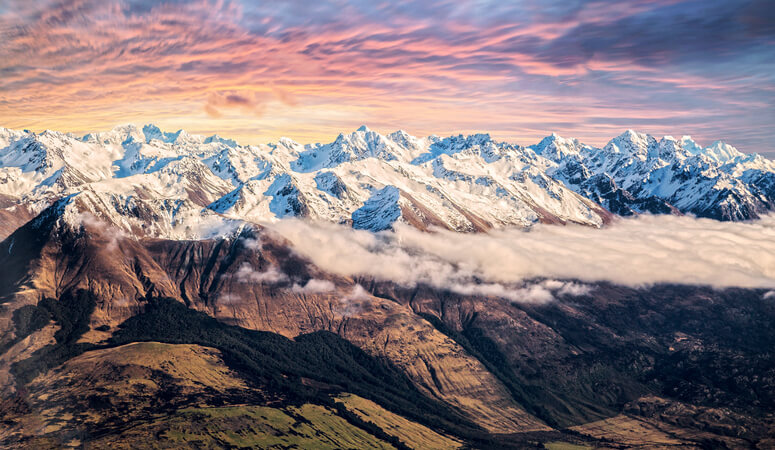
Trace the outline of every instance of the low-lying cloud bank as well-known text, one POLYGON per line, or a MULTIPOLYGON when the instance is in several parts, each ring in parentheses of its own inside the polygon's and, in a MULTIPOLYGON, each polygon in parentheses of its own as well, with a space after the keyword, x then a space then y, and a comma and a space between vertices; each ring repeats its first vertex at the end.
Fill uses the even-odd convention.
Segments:
POLYGON ((753 222, 737 223, 673 216, 642 216, 637 218, 622 219, 603 229, 580 226, 537 225, 528 231, 508 229, 479 234, 463 234, 444 231, 425 233, 408 226, 398 225, 395 231, 375 234, 335 225, 294 220, 284 220, 266 226, 293 243, 295 250, 326 271, 342 275, 363 275, 407 285, 425 284, 465 294, 495 295, 516 301, 546 301, 555 296, 585 294, 590 287, 575 283, 557 282, 550 279, 574 279, 586 282, 605 281, 631 286, 642 286, 657 283, 695 284, 722 287, 775 288, 775 215, 753 222), (537 278, 549 278, 541 284, 524 285, 520 282, 537 278))

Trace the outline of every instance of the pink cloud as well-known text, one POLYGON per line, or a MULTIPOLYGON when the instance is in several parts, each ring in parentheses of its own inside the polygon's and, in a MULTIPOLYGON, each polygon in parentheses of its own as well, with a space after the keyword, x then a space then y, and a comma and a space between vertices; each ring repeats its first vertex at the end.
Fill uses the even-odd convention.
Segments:
POLYGON ((350 7, 346 16, 313 24, 284 24, 277 18, 264 17, 254 22, 265 28, 257 33, 246 20, 248 13, 240 4, 224 1, 165 3, 134 10, 122 1, 70 0, 53 7, 32 1, 0 16, 0 72, 0 116, 4 126, 90 131, 129 121, 156 121, 163 125, 180 119, 193 132, 219 131, 250 142, 276 138, 283 134, 320 141, 366 121, 377 127, 404 127, 417 134, 490 130, 497 138, 534 139, 555 130, 596 143, 598 139, 641 124, 664 132, 701 134, 710 120, 717 121, 714 128, 737 130, 744 125, 735 118, 719 119, 712 114, 713 108, 767 110, 769 102, 737 94, 750 91, 754 79, 731 80, 674 67, 668 70, 625 58, 611 59, 594 53, 586 58, 564 58, 546 53, 549 44, 579 28, 642 14, 671 2, 612 5, 594 1, 572 16, 553 21, 520 23, 512 20, 485 26, 453 10, 441 22, 402 14, 379 22, 350 7), (632 117, 631 124, 613 120, 604 125, 600 120, 632 117), (662 98, 639 91, 638 86, 646 86, 662 98), (714 91, 714 99, 706 98, 708 89, 714 91))

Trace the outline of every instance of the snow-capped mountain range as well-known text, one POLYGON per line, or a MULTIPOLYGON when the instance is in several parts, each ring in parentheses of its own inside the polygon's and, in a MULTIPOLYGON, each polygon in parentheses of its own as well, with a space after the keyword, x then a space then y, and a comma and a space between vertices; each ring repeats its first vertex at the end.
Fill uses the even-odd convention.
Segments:
POLYGON ((648 213, 687 213, 723 220, 750 220, 775 208, 775 163, 759 155, 742 153, 720 141, 704 149, 688 137, 656 139, 630 130, 610 141, 604 148, 595 148, 554 134, 529 147, 496 141, 486 134, 416 138, 400 130, 386 136, 362 127, 327 144, 303 145, 285 138, 269 145, 241 145, 230 139, 160 131, 159 127, 126 125, 104 132, 78 136, 52 131, 37 133, 0 128, 0 210, 0 220, 25 211, 33 216, 63 197, 62 210, 73 217, 88 213, 131 234, 181 239, 205 237, 232 229, 245 221, 263 223, 291 216, 340 223, 374 231, 389 229, 397 220, 423 229, 434 226, 460 231, 477 231, 506 226, 529 226, 534 223, 576 223, 600 227, 614 216, 648 213))

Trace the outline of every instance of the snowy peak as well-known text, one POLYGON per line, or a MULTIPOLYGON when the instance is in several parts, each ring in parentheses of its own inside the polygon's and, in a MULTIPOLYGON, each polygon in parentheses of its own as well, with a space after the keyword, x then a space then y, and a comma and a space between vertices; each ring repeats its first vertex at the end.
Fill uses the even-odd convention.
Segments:
POLYGON ((179 130, 173 133, 161 131, 158 126, 151 124, 147 124, 141 129, 145 138, 145 142, 149 143, 155 139, 168 144, 190 141, 192 136, 183 130, 179 130))
POLYGON ((240 227, 240 223, 220 216, 209 210, 198 208, 185 199, 146 199, 135 197, 119 198, 112 194, 86 189, 81 192, 65 196, 45 208, 31 224, 35 228, 66 228, 76 231, 87 228, 112 235, 117 239, 134 239, 138 237, 163 237, 171 239, 204 239, 233 233, 240 227))
POLYGON ((732 147, 719 143, 707 148, 702 148, 688 136, 677 139, 667 135, 658 141, 651 136, 629 130, 612 140, 600 151, 591 148, 582 159, 563 158, 556 160, 557 168, 548 168, 548 173, 563 181, 573 190, 600 203, 610 210, 624 215, 643 212, 658 214, 680 212, 724 220, 754 219, 775 208, 775 193, 772 189, 773 166, 771 162, 753 155, 745 156, 732 147))
POLYGON ((736 148, 721 141, 715 141, 711 146, 703 148, 698 144, 689 136, 682 136, 681 143, 684 149, 691 155, 701 155, 707 157, 716 162, 721 163, 727 163, 739 157, 745 157, 746 155, 738 151, 736 148))
POLYGON ((145 134, 134 124, 118 125, 109 131, 86 134, 82 139, 82 141, 90 143, 97 143, 107 145, 122 145, 126 143, 137 142, 146 142, 145 134))
POLYGON ((209 143, 233 142, 235 141, 224 140, 216 135, 209 138, 197 135, 192 135, 182 129, 175 132, 169 132, 163 131, 157 126, 153 124, 146 124, 141 128, 133 124, 128 124, 115 127, 111 130, 106 132, 94 133, 87 134, 80 139, 84 142, 126 146, 132 144, 151 144, 155 143, 158 145, 179 145, 209 143))
POLYGON ((658 142, 656 146, 649 149, 649 159, 659 159, 663 161, 671 162, 680 159, 684 159, 690 155, 684 148, 682 142, 676 140, 670 136, 666 136, 658 142))
POLYGON ((238 146, 237 142, 232 139, 224 138, 216 134, 204 139, 204 143, 207 144, 215 143, 224 145, 233 148, 238 146))
POLYGON ((649 152, 649 148, 656 145, 656 139, 647 134, 638 133, 630 129, 613 139, 603 148, 605 152, 611 154, 619 154, 630 157, 637 157, 643 159, 647 159, 649 152))
POLYGON ((422 164, 444 155, 453 157, 466 156, 480 156, 486 163, 491 163, 509 155, 522 151, 521 147, 501 142, 494 141, 489 134, 482 133, 467 136, 461 135, 435 140, 431 143, 426 153, 421 154, 412 161, 413 164, 422 164))
POLYGON ((425 148, 425 140, 414 137, 403 130, 399 130, 391 133, 386 137, 400 147, 407 150, 414 155, 425 148))
POLYGON ((244 221, 263 223, 293 216, 328 221, 376 231, 390 228, 398 221, 423 229, 438 227, 461 231, 475 231, 507 226, 527 227, 538 222, 603 226, 613 213, 621 215, 687 213, 724 220, 753 219, 775 208, 775 163, 757 155, 745 155, 720 141, 704 149, 689 137, 659 139, 629 129, 600 149, 554 134, 529 147, 496 140, 487 133, 418 138, 400 130, 385 136, 364 126, 324 144, 303 145, 286 138, 266 145, 246 146, 217 135, 206 137, 179 131, 169 133, 152 124, 142 126, 124 125, 78 139, 52 130, 39 134, 0 128, 0 196, 12 207, 17 203, 36 213, 60 199, 77 194, 78 204, 128 233, 179 238, 203 236, 208 229, 219 230, 220 224, 244 221))
POLYGON ((362 126, 354 132, 346 135, 341 133, 334 142, 325 145, 317 144, 299 155, 298 159, 291 164, 295 171, 307 172, 334 167, 347 162, 362 160, 368 158, 374 158, 385 161, 397 160, 406 153, 405 149, 395 142, 380 134, 370 130, 366 126, 362 126))
POLYGON ((702 153, 703 149, 697 142, 693 140, 691 136, 683 135, 680 141, 682 146, 688 153, 692 155, 696 155, 702 153))
POLYGON ((744 157, 745 155, 738 151, 736 148, 721 141, 716 141, 711 146, 704 149, 703 154, 720 162, 725 163, 740 157, 744 157))
POLYGON ((551 135, 544 138, 537 144, 530 147, 536 154, 553 161, 557 162, 567 158, 578 158, 582 145, 577 139, 566 139, 553 132, 551 135))

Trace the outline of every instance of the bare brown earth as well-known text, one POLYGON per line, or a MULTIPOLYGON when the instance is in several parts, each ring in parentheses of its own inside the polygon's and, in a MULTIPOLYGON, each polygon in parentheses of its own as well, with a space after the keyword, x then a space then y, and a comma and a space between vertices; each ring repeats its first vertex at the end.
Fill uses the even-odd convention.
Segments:
MULTIPOLYGON (((13 426, 2 429, 0 441, 6 444, 15 442, 26 448, 88 447, 93 448, 177 448, 190 445, 212 447, 231 446, 298 445, 325 448, 393 448, 390 444, 350 424, 327 408, 311 405, 296 407, 251 406, 241 403, 259 395, 225 365, 218 350, 194 345, 176 345, 148 342, 88 352, 37 378, 28 385, 27 404, 28 413, 16 418, 13 426), (306 421, 300 424, 298 417, 305 417, 306 421)), ((423 426, 408 421, 398 424, 397 432, 416 433, 423 426)), ((431 441, 436 435, 439 442, 454 442, 428 431, 431 441)))
POLYGON ((388 432, 397 436, 404 442, 412 442, 417 448, 434 449, 453 449, 462 447, 464 442, 438 433, 424 426, 411 422, 400 416, 386 410, 370 400, 351 394, 346 394, 337 398, 337 402, 343 403, 347 409, 354 412, 363 419, 373 422, 388 432))
MULTIPOLYGON (((196 442, 206 447, 254 445, 266 438, 268 430, 251 427, 259 419, 278 424, 272 433, 286 437, 271 445, 293 445, 287 436, 327 436, 339 445, 390 447, 387 436, 344 419, 332 406, 274 405, 223 360, 218 350, 186 343, 140 344, 80 351, 25 383, 15 378, 12 366, 52 343, 59 328, 54 319, 25 334, 19 311, 36 311, 44 298, 56 300, 81 289, 92 293, 97 302, 72 346, 105 346, 124 321, 142 312, 150 298, 169 297, 231 325, 294 337, 321 330, 330 331, 403 371, 422 394, 459 412, 502 445, 535 446, 556 442, 599 447, 766 448, 772 443, 775 403, 775 360, 773 356, 775 307, 756 290, 722 290, 683 286, 661 286, 639 290, 600 283, 589 296, 562 298, 549 305, 516 304, 493 298, 463 296, 424 287, 407 288, 366 279, 349 279, 324 273, 291 251, 286 243, 257 227, 233 239, 202 241, 166 241, 119 236, 103 228, 85 225, 75 230, 53 218, 44 217, 17 230, 0 244, 0 380, 2 392, 0 443, 30 447, 61 444, 115 446, 123 442, 142 443, 145 436, 163 436, 168 447, 196 442), (309 294, 291 288, 314 278, 334 283, 333 292, 309 294), (265 273, 274 267, 288 278, 272 283, 251 278, 251 273, 265 273), (308 429, 291 420, 299 415, 315 417, 308 429), (350 296, 357 283, 369 293, 355 300, 350 296), (213 425, 203 433, 193 432, 193 423, 213 425), (96 427, 106 432, 97 435, 83 430, 96 427), (273 409, 260 415, 255 408, 273 409)), ((412 447, 409 436, 436 441, 441 447, 467 439, 389 411, 374 413, 379 404, 367 399, 359 411, 385 433, 412 447), (404 431, 389 432, 403 423, 404 431)))
POLYGON ((0 240, 4 239, 17 229, 26 223, 34 217, 33 213, 25 206, 19 203, 17 199, 5 196, 0 193, 0 240))

